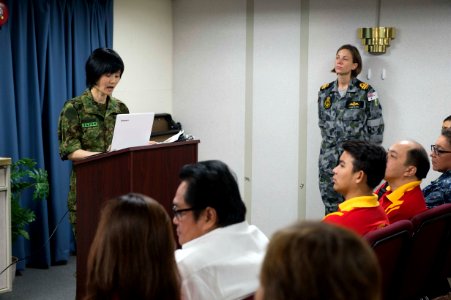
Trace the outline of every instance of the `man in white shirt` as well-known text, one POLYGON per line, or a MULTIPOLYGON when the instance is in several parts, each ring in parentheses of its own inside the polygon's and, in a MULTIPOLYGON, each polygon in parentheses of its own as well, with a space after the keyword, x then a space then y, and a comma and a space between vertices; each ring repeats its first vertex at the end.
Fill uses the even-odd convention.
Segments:
POLYGON ((173 201, 174 221, 179 243, 183 247, 176 251, 176 259, 182 279, 182 294, 184 300, 223 300, 242 299, 254 293, 258 287, 258 275, 265 252, 268 239, 257 227, 248 224, 245 220, 246 208, 241 198, 236 180, 225 163, 218 161, 205 161, 183 167, 180 173, 181 181, 173 201))

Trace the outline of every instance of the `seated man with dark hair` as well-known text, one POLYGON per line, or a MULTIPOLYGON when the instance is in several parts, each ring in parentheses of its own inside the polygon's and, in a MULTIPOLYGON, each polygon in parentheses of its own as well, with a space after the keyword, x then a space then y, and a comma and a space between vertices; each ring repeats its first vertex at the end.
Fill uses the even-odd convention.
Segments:
POLYGON ((379 200, 389 219, 390 223, 405 219, 409 219, 421 212, 427 210, 424 197, 420 187, 421 181, 426 177, 430 167, 428 156, 426 151, 418 142, 405 140, 396 143, 391 146, 388 151, 385 178, 389 185, 386 191, 379 200))
POLYGON ((240 299, 253 294, 258 288, 258 275, 268 241, 267 237, 256 227, 245 222, 246 207, 241 198, 236 180, 227 166, 221 161, 205 161, 183 167, 180 173, 181 181, 173 201, 174 222, 179 242, 183 248, 176 251, 176 259, 182 279, 182 294, 184 300, 240 299))
POLYGON ((370 231, 383 227, 389 224, 388 217, 378 201, 377 195, 373 193, 373 189, 380 183, 384 176, 386 165, 386 152, 381 146, 363 141, 348 141, 343 143, 343 152, 340 157, 338 166, 333 169, 333 174, 334 189, 344 196, 345 201, 339 204, 339 210, 324 217, 324 222, 337 224, 351 229, 361 235, 363 235, 370 231))
POLYGON ((439 178, 433 181, 423 189, 423 193, 426 200, 427 207, 430 208, 447 203, 451 203, 451 128, 449 129, 442 129, 441 136, 436 141, 435 145, 431 145, 431 154, 430 154, 433 170, 444 173, 439 178))

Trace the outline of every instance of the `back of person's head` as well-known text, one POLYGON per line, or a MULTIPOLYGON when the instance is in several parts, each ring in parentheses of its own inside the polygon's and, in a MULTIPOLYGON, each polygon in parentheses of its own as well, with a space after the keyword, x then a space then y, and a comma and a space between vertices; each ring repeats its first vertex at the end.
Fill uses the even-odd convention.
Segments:
POLYGON ((122 76, 124 69, 124 64, 121 58, 117 52, 112 49, 106 48, 98 48, 92 52, 86 62, 85 68, 86 76, 86 84, 89 89, 96 85, 101 76, 107 74, 112 74, 120 71, 120 76, 122 76))
POLYGON ((386 152, 384 148, 378 145, 369 142, 363 141, 351 140, 343 143, 343 150, 349 153, 353 158, 353 172, 363 171, 367 177, 367 185, 372 189, 376 187, 381 181, 384 177, 385 173, 387 157, 386 156, 386 152))
POLYGON ((362 239, 354 233, 344 228, 321 222, 300 222, 279 231, 274 234, 269 243, 260 274, 260 282, 261 290, 257 291, 256 300, 325 300, 381 300, 381 276, 378 261, 369 245, 362 239))
POLYGON ((450 115, 444 119, 442 123, 442 129, 446 129, 451 128, 451 115, 450 115))
POLYGON ((445 128, 441 130, 441 135, 444 136, 449 146, 451 146, 451 128, 445 128))
POLYGON ((174 255, 176 247, 170 218, 162 206, 154 200, 146 196, 139 194, 130 193, 107 201, 101 213, 100 221, 90 251, 88 259, 87 292, 86 299, 111 299, 115 296, 119 299, 165 299, 169 300, 180 299, 180 280, 174 255))
MULTIPOLYGON (((223 227, 241 222, 245 220, 246 208, 244 203, 241 198, 237 182, 231 171, 225 163, 217 160, 211 160, 183 166, 179 176, 182 181, 186 181, 188 185, 185 197, 185 202, 191 207, 199 209, 210 207, 216 210, 218 227, 223 227)), ((195 210, 193 213, 196 220, 198 219, 201 211, 195 210)))
MULTIPOLYGON (((351 76, 352 78, 357 77, 360 73, 363 67, 362 59, 358 49, 354 46, 349 44, 344 44, 346 45, 342 45, 337 51, 336 53, 337 55, 339 51, 345 49, 349 51, 350 51, 353 61, 351 62, 359 64, 358 65, 357 68, 351 71, 351 76)), ((335 73, 335 69, 334 67, 331 71, 335 73)))
POLYGON ((420 180, 426 178, 427 175, 430 168, 430 164, 428 155, 426 151, 422 145, 414 141, 410 141, 415 145, 407 151, 406 159, 405 164, 407 166, 412 166, 416 167, 416 171, 415 176, 420 180))

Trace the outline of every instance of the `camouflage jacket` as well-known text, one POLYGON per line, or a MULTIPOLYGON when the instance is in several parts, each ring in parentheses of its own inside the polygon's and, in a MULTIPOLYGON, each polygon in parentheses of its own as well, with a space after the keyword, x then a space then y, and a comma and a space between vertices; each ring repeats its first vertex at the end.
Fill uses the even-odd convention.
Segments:
POLYGON ((319 126, 321 130, 322 140, 322 148, 330 148, 339 145, 345 141, 352 139, 370 141, 378 144, 382 143, 384 127, 384 123, 382 115, 382 109, 376 92, 369 84, 362 82, 354 77, 349 84, 346 94, 342 98, 338 91, 338 85, 337 81, 325 84, 321 87, 318 96, 319 126))
POLYGON ((451 169, 442 174, 439 178, 433 181, 427 186, 423 189, 423 193, 425 198, 427 207, 430 208, 444 204, 451 203, 451 169))
POLYGON ((103 114, 95 102, 90 91, 86 89, 83 94, 70 100, 66 101, 60 114, 58 129, 59 151, 61 159, 66 160, 68 155, 73 152, 80 149, 96 152, 106 152, 111 143, 117 114, 125 113, 129 113, 127 106, 119 100, 110 96, 107 102, 108 106, 103 114))

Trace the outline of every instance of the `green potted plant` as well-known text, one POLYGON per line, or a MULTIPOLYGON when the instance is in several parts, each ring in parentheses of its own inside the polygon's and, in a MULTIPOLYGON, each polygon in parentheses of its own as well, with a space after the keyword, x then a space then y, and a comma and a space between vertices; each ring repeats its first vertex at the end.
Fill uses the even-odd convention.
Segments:
POLYGON ((22 192, 28 189, 33 189, 33 200, 43 200, 48 196, 49 190, 48 175, 46 170, 36 167, 36 163, 33 159, 27 158, 23 158, 11 164, 11 222, 12 242, 14 243, 20 235, 29 240, 29 234, 26 227, 28 224, 36 219, 36 215, 31 209, 25 208, 20 205, 20 199, 22 192))

